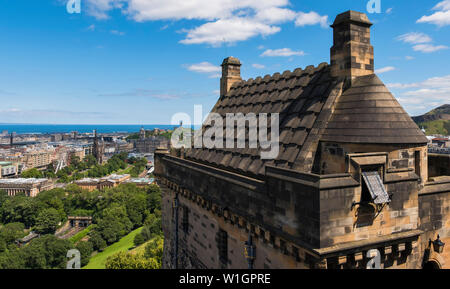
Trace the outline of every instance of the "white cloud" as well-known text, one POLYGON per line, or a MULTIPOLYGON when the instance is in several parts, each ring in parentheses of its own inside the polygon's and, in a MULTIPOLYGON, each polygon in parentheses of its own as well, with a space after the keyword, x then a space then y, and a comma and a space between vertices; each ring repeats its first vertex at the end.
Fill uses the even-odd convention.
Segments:
POLYGON ((392 83, 387 85, 389 88, 394 89, 403 90, 398 98, 399 102, 411 111, 415 111, 418 109, 417 105, 423 105, 422 108, 430 109, 437 106, 450 103, 450 75, 440 77, 433 77, 421 82, 411 83, 392 83))
POLYGON ((273 49, 268 49, 261 54, 262 57, 282 57, 299 56, 303 56, 306 54, 302 51, 294 51, 289 48, 281 48, 283 49, 279 49, 271 50, 273 49))
POLYGON ((441 10, 446 11, 450 10, 450 0, 445 0, 440 2, 432 9, 437 10, 441 10))
POLYGON ((405 56, 405 59, 409 61, 410 60, 416 59, 414 57, 410 56, 405 56))
POLYGON ((99 20, 104 20, 109 18, 108 13, 111 10, 117 8, 122 8, 123 6, 123 1, 119 0, 86 0, 86 8, 87 14, 94 17, 99 20))
POLYGON ((190 71, 201 73, 217 73, 221 71, 221 67, 220 66, 216 66, 208 62, 201 62, 201 63, 189 65, 187 68, 190 71))
POLYGON ((406 43, 416 44, 423 43, 428 43, 432 41, 432 38, 426 34, 417 32, 413 32, 405 34, 404 34, 397 37, 397 39, 406 43))
POLYGON ((281 30, 279 27, 269 25, 246 18, 236 17, 237 18, 221 19, 214 22, 208 22, 191 30, 187 30, 187 37, 179 42, 185 44, 199 44, 206 43, 215 46, 219 46, 224 43, 233 43, 239 41, 243 41, 258 35, 266 36, 277 33, 281 30))
POLYGON ((391 14, 393 12, 393 8, 388 8, 386 11, 387 14, 391 14))
POLYGON ((322 16, 317 13, 313 11, 308 13, 299 12, 296 19, 295 24, 296 26, 300 26, 313 25, 320 24, 323 28, 328 27, 328 16, 322 16))
POLYGON ((313 11, 307 13, 291 10, 289 0, 187 0, 183 1, 177 0, 86 0, 87 13, 99 19, 107 19, 110 11, 114 9, 120 9, 126 15, 137 22, 163 20, 197 20, 206 22, 193 28, 181 30, 187 34, 185 39, 179 41, 184 44, 200 44, 204 43, 219 47, 222 43, 231 43, 239 41, 243 41, 256 36, 267 36, 277 33, 282 30, 278 25, 284 23, 294 21, 296 26, 315 25, 319 24, 323 27, 327 27, 328 16, 322 16, 313 11))
POLYGON ((257 69, 264 69, 265 67, 265 65, 263 65, 255 63, 256 64, 252 64, 252 68, 253 67, 257 69))
POLYGON ((417 20, 417 23, 427 23, 434 24, 438 26, 443 26, 450 25, 450 0, 446 0, 439 2, 433 9, 433 10, 437 10, 437 12, 427 16, 426 15, 417 20))
POLYGON ((375 70, 375 73, 380 74, 387 72, 389 72, 395 70, 396 68, 392 66, 387 66, 389 67, 386 67, 375 70))
POLYGON ((282 23, 293 20, 297 17, 297 13, 292 10, 284 8, 272 7, 271 8, 260 10, 257 13, 255 17, 258 20, 262 21, 266 23, 276 24, 277 23, 282 23))
POLYGON ((86 29, 89 31, 94 31, 96 27, 93 23, 92 25, 91 25, 86 29))
POLYGON ((443 45, 437 45, 437 46, 430 44, 420 44, 413 46, 413 48, 416 51, 424 52, 425 53, 429 53, 436 52, 436 51, 448 49, 448 47, 443 45))
POLYGON ((448 47, 443 45, 434 45, 430 43, 433 41, 431 37, 426 34, 418 32, 412 32, 410 33, 404 34, 397 37, 397 40, 402 41, 406 43, 414 44, 413 46, 413 50, 425 53, 430 53, 435 52, 441 50, 448 49, 448 47))
POLYGON ((116 30, 111 30, 110 33, 116 35, 122 36, 125 35, 125 32, 120 31, 116 30))
POLYGON ((187 70, 198 73, 209 74, 208 78, 220 78, 221 76, 221 70, 222 70, 220 66, 216 66, 208 62, 202 62, 200 63, 194 64, 186 66, 185 66, 187 70))

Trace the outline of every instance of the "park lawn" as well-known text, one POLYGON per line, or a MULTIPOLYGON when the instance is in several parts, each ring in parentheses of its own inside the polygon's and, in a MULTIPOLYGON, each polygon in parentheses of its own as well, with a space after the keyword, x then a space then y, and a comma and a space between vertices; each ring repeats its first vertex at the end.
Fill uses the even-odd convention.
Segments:
POLYGON ((133 169, 133 166, 129 165, 128 167, 122 170, 119 170, 116 174, 120 175, 127 174, 131 174, 131 170, 133 169))
POLYGON ((105 269, 105 265, 106 259, 116 253, 121 252, 126 252, 134 247, 134 239, 136 235, 140 233, 143 227, 142 227, 133 231, 119 240, 119 241, 107 247, 104 251, 97 254, 92 257, 87 265, 82 269, 105 269))
POLYGON ((71 241, 75 244, 85 237, 89 233, 92 228, 92 224, 85 229, 79 232, 70 238, 68 239, 71 241))

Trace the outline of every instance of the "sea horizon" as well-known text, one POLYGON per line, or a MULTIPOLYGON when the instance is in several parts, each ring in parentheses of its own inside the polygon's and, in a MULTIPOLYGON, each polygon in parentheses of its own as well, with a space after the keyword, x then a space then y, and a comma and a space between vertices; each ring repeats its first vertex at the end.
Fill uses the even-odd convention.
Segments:
POLYGON ((138 132, 143 127, 147 130, 151 130, 156 128, 163 129, 173 129, 176 125, 156 124, 47 124, 25 123, 0 123, 0 132, 8 131, 8 133, 23 134, 39 134, 62 133, 69 133, 75 131, 79 133, 88 133, 97 130, 98 133, 129 133, 138 132))

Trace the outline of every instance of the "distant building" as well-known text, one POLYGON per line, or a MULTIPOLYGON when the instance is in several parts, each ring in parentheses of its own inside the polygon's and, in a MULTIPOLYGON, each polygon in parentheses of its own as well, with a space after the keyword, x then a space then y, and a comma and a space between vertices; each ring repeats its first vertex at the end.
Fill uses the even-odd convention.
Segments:
POLYGON ((9 196, 14 196, 20 193, 25 193, 26 196, 33 197, 37 196, 40 192, 53 189, 54 187, 53 182, 48 179, 43 179, 45 178, 40 179, 30 178, 27 179, 23 178, 18 178, 16 179, 0 179, 0 190, 3 190, 7 192, 9 196))
POLYGON ((18 165, 17 163, 9 162, 4 162, 0 161, 0 178, 10 177, 15 176, 19 173, 18 165))
POLYGON ((16 241, 16 242, 19 246, 23 246, 27 244, 34 239, 39 237, 40 235, 32 231, 28 234, 28 235, 16 241))
POLYGON ((107 188, 111 188, 115 187, 124 182, 130 179, 131 176, 128 174, 120 175, 112 174, 112 175, 101 178, 86 178, 73 182, 81 188, 85 190, 91 191, 96 190, 103 190, 107 188))
POLYGON ((450 148, 450 139, 446 137, 437 137, 432 139, 432 146, 434 146, 442 148, 450 148))
POLYGON ((26 152, 24 155, 24 163, 27 169, 36 168, 44 168, 51 164, 53 160, 53 156, 52 158, 54 152, 46 150, 31 150, 33 151, 26 152))
POLYGON ((154 153, 157 148, 168 148, 169 146, 169 141, 166 137, 160 136, 151 136, 147 138, 146 135, 144 128, 142 127, 139 134, 139 138, 140 139, 132 141, 134 142, 135 151, 138 153, 154 153))
POLYGON ((145 187, 150 185, 154 183, 154 179, 152 178, 132 178, 124 182, 126 183, 130 183, 134 184, 138 187, 145 187))
POLYGON ((103 163, 104 151, 105 148, 103 140, 100 140, 97 134, 97 132, 95 129, 94 134, 94 142, 92 152, 93 155, 96 159, 99 164, 101 164, 103 163))

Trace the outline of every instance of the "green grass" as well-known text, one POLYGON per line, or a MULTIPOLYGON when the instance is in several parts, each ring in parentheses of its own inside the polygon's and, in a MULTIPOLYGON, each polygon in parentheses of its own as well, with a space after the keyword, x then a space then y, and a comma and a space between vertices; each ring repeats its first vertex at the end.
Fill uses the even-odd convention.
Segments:
POLYGON ((448 135, 450 134, 450 121, 448 120, 434 120, 436 121, 432 121, 418 124, 420 128, 424 127, 426 131, 427 135, 435 134, 448 135))
POLYGON ((79 232, 70 238, 68 239, 71 241, 75 244, 85 237, 90 231, 92 228, 92 224, 85 229, 79 232))
POLYGON ((120 175, 127 174, 131 174, 131 170, 133 169, 133 166, 128 166, 128 167, 122 170, 119 170, 116 174, 120 175))
POLYGON ((104 251, 97 254, 90 258, 90 262, 82 269, 105 269, 105 265, 106 259, 114 254, 122 251, 126 252, 135 246, 133 242, 136 235, 140 233, 143 227, 142 227, 133 231, 115 243, 106 248, 104 251))

